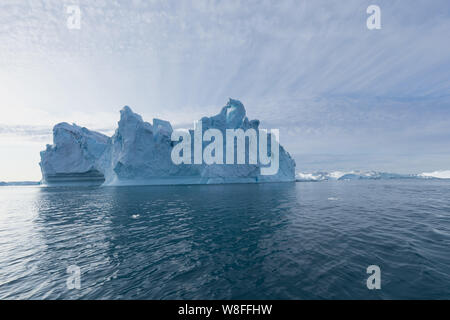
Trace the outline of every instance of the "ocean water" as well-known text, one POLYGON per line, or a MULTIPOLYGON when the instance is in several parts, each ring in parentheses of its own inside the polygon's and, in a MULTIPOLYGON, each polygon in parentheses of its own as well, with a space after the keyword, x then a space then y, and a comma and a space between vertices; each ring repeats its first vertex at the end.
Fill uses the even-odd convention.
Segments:
POLYGON ((348 299, 450 299, 450 181, 380 180, 376 181, 354 181, 244 185, 119 187, 0 187, 0 299, 348 299), (368 265, 378 265, 381 270, 381 290, 369 290, 366 285, 368 265), (69 289, 66 284, 69 266, 80 267, 80 289, 69 289))

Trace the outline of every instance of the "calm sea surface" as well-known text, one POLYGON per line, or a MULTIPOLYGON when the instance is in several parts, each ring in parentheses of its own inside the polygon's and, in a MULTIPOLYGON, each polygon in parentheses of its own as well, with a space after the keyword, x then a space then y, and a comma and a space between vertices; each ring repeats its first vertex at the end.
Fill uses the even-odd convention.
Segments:
POLYGON ((450 181, 381 180, 247 185, 43 188, 39 187, 0 187, 0 299, 212 299, 359 299, 450 298, 450 181), (368 290, 366 285, 368 265, 378 265, 381 269, 381 290, 368 290), (81 288, 69 290, 66 284, 68 266, 79 266, 81 273, 81 288))

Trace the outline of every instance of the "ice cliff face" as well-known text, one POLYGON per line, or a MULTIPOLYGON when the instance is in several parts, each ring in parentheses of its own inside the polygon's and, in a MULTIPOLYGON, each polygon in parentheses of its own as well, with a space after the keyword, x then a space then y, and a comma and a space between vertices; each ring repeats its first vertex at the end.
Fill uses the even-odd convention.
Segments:
POLYGON ((118 123, 118 128, 112 138, 111 148, 110 165, 106 167, 107 183, 120 183, 124 184, 147 183, 163 183, 171 177, 177 176, 178 168, 172 163, 171 156, 171 150, 173 145, 171 139, 172 128, 169 122, 157 119, 153 119, 153 125, 147 122, 144 122, 141 116, 132 112, 130 108, 126 106, 120 111, 121 117, 118 123))
MULTIPOLYGON (((117 130, 111 138, 104 135, 73 124, 62 123, 55 126, 54 131, 54 143, 41 153, 41 160, 40 164, 44 182, 50 183, 60 183, 86 181, 93 181, 112 185, 121 184, 192 184, 282 182, 295 181, 295 162, 281 145, 279 149, 279 168, 277 173, 273 175, 260 175, 261 164, 181 164, 177 165, 173 163, 171 156, 172 149, 178 142, 170 140, 173 130, 171 124, 167 121, 153 118, 153 124, 144 121, 141 116, 134 112, 126 105, 120 112, 120 119, 117 130)), ((230 99, 227 105, 223 107, 220 113, 212 117, 205 117, 200 120, 203 132, 212 128, 220 130, 225 138, 225 129, 259 129, 259 120, 248 120, 243 104, 239 101, 230 99)), ((190 134, 194 142, 194 131, 190 129, 190 134)), ((203 148, 209 143, 203 141, 203 148)), ((226 145, 224 140, 224 150, 226 145)))
POLYGON ((49 183, 76 181, 104 181, 104 164, 102 163, 104 156, 110 145, 110 138, 104 135, 78 126, 74 124, 60 123, 55 126, 53 130, 53 135, 54 145, 47 145, 46 150, 41 152, 41 160, 40 165, 43 176, 43 180, 49 183))

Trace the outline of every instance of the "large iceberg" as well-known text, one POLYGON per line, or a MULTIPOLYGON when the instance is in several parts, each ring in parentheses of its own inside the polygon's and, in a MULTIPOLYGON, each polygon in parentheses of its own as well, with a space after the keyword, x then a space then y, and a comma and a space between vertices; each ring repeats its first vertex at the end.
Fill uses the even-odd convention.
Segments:
MULTIPOLYGON (((207 164, 203 162, 199 164, 175 164, 171 157, 172 151, 178 142, 171 139, 173 131, 170 122, 154 118, 152 124, 144 121, 141 116, 133 112, 127 105, 120 112, 120 119, 115 134, 111 137, 78 126, 74 124, 62 123, 55 125, 53 132, 53 145, 47 145, 46 150, 41 152, 41 160, 40 164, 44 183, 50 184, 87 182, 97 184, 118 185, 185 184, 248 183, 273 182, 288 182, 295 181, 295 162, 280 144, 278 171, 272 175, 263 175, 260 170, 265 167, 259 161, 255 164, 207 164)), ((248 120, 243 104, 237 100, 231 99, 216 117, 203 117, 200 121, 202 134, 209 129, 216 129, 225 134, 226 129, 254 129, 259 133, 259 120, 248 120)), ((194 142, 194 130, 189 130, 189 134, 194 142)), ((271 145, 271 134, 268 134, 269 141, 268 146, 269 152, 271 145)), ((202 142, 203 149, 209 142, 202 142)), ((247 160, 249 157, 247 148, 245 148, 247 160)), ((226 140, 222 148, 226 150, 226 140)))

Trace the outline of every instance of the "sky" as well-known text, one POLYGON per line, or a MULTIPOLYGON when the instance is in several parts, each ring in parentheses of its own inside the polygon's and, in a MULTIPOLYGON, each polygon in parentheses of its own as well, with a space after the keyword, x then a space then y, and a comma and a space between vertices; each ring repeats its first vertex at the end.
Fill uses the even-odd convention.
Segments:
POLYGON ((278 0, 274 1, 228 0, 121 1, 1 0, 0 9, 0 181, 40 180, 39 152, 52 142, 52 127, 59 122, 71 122, 112 135, 117 125, 120 109, 126 104, 148 121, 157 118, 169 120, 175 128, 192 127, 195 120, 218 113, 230 98, 239 99, 245 105, 249 119, 260 119, 262 128, 280 128, 280 141, 297 162, 297 171, 370 170, 409 173, 450 169, 450 4, 448 0, 420 1, 370 0, 322 1, 278 0), (368 30, 366 22, 370 15, 366 11, 371 4, 379 5, 381 13, 381 29, 368 30), (73 14, 66 9, 74 4, 80 9, 79 29, 73 27, 73 14))

